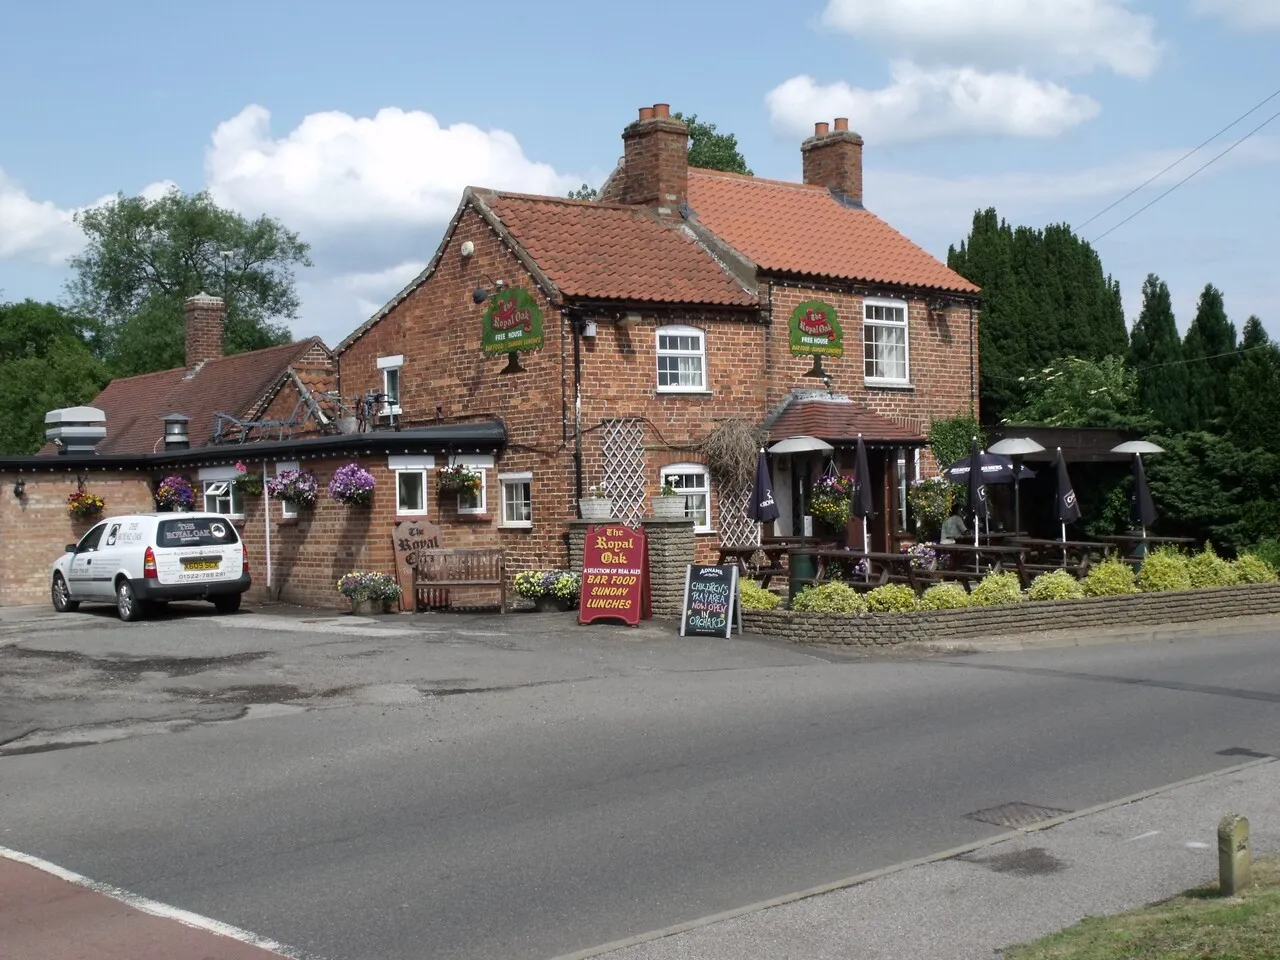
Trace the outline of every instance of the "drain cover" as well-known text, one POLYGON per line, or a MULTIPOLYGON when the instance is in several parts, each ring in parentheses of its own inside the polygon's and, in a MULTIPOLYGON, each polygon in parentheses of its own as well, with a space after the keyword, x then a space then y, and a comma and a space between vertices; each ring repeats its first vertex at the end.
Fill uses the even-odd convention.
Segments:
POLYGON ((1014 828, 1023 827, 1069 813, 1069 811, 1020 802, 1014 802, 966 814, 967 818, 999 826, 1014 828))

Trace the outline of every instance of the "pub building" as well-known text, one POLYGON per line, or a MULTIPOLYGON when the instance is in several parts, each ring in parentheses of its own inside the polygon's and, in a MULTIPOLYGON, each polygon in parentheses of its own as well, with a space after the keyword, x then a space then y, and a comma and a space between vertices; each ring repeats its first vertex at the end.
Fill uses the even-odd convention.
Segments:
MULTIPOLYGON (((188 301, 188 366, 111 383, 87 409, 106 433, 87 448, 51 447, 35 458, 0 458, 0 481, 24 480, 25 497, 0 497, 0 538, 24 540, 44 562, 86 527, 65 517, 65 495, 80 486, 105 496, 108 514, 145 509, 160 477, 177 472, 191 479, 202 505, 234 516, 256 565, 251 598, 341 607, 333 582, 349 569, 394 570, 391 529, 406 520, 437 530, 441 547, 502 546, 509 578, 521 570, 567 567, 570 527, 599 492, 616 520, 632 525, 648 515, 664 483, 677 488, 695 530, 697 560, 714 562, 720 544, 752 544, 762 531, 747 515, 750 483, 725 483, 708 462, 703 443, 721 424, 737 419, 763 431, 780 517, 764 535, 794 537, 810 531, 809 490, 824 470, 851 474, 857 437, 867 446, 874 511, 865 545, 861 521, 825 535, 836 544, 894 551, 910 540, 905 494, 911 480, 935 472, 926 442, 930 421, 976 410, 979 290, 864 207, 861 137, 842 119, 820 124, 800 146, 800 183, 688 167, 688 128, 657 103, 623 129, 623 157, 593 202, 467 187, 433 257, 417 277, 331 351, 317 340, 225 358, 221 355, 221 301, 201 295, 188 301), (314 507, 300 509, 228 486, 239 464, 267 479, 291 467, 314 473, 321 489, 314 507), (323 493, 335 470, 353 461, 377 481, 371 508, 345 507, 323 493), (480 473, 479 489, 458 493, 441 490, 438 469, 456 463, 480 473), (166 417, 183 416, 189 435, 180 446, 166 442, 166 417)), ((46 569, 0 587, 0 603, 37 603, 47 594, 46 569)))

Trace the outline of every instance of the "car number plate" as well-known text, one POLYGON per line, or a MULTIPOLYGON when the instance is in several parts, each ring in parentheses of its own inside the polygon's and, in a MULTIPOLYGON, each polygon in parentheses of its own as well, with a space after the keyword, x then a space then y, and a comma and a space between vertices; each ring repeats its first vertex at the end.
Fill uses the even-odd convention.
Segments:
POLYGON ((219 561, 202 560, 198 561, 183 561, 183 566, 184 570, 214 570, 218 569, 220 565, 219 561))

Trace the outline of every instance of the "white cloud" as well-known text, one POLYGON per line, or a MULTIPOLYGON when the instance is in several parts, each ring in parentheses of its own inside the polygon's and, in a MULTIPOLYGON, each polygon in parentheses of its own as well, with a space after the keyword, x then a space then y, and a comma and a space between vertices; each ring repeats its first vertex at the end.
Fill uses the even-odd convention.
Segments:
POLYGON ((1242 30, 1255 29, 1280 28, 1280 0, 1192 0, 1192 11, 1202 16, 1220 17, 1234 28, 1242 30))
POLYGON ((73 221, 75 210, 59 208, 54 202, 33 200, 23 189, 0 170, 0 258, 21 258, 50 263, 59 263, 79 250, 83 243, 83 235, 73 221))
POLYGON ((992 135, 1035 138, 1052 138, 1097 116, 1101 107, 1091 98, 1053 83, 1037 80, 1020 73, 984 73, 969 67, 928 69, 906 62, 893 63, 891 85, 875 90, 853 87, 842 81, 822 85, 806 74, 791 78, 769 92, 765 98, 775 128, 801 134, 811 131, 814 120, 838 116, 850 118, 851 126, 871 142, 886 143, 965 135, 992 135))
POLYGON ((269 110, 252 104, 216 128, 206 159, 207 186, 217 200, 249 214, 268 212, 298 230, 342 230, 388 223, 423 225, 444 222, 453 214, 464 186, 474 184, 534 193, 563 194, 580 181, 526 157, 515 137, 504 130, 483 130, 465 122, 443 128, 431 114, 386 107, 369 119, 334 111, 311 114, 282 138, 272 136, 269 110))
POLYGON ((825 26, 885 44, 893 55, 923 58, 935 63, 968 63, 989 67, 1045 66, 1066 72, 1080 72, 1104 67, 1124 76, 1145 77, 1155 69, 1161 52, 1152 17, 1128 10, 1125 0, 858 0, 830 0, 821 20, 825 26))

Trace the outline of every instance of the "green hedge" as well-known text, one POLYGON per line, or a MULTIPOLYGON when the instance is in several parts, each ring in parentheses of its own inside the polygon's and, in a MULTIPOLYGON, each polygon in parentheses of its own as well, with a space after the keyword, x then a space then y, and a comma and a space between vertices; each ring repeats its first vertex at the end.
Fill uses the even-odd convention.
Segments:
POLYGON ((1024 598, 1017 574, 1010 572, 994 572, 986 574, 983 579, 973 586, 970 600, 971 606, 993 606, 1021 602, 1024 598))
POLYGON ((921 594, 918 604, 920 610, 940 610, 964 608, 971 605, 971 599, 969 594, 961 584, 952 582, 944 582, 929 587, 921 594))
POLYGON ((866 612, 867 604, 864 598, 845 583, 839 582, 831 582, 809 587, 797 595, 792 602, 791 609, 798 612, 861 613, 866 612))
POLYGON ((741 601, 743 609, 762 610, 773 610, 778 608, 781 602, 781 598, 760 586, 752 580, 741 580, 739 585, 741 601))
POLYGON ((1052 601, 1078 599, 1084 597, 1084 589, 1078 580, 1066 570, 1055 570, 1041 574, 1034 579, 1028 591, 1028 598, 1033 601, 1052 601))
POLYGON ((904 584, 885 584, 871 590, 866 596, 867 608, 870 612, 886 613, 911 611, 917 608, 917 599, 914 591, 911 587, 904 584))

